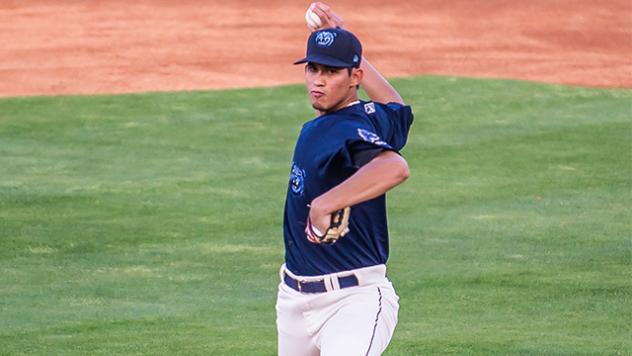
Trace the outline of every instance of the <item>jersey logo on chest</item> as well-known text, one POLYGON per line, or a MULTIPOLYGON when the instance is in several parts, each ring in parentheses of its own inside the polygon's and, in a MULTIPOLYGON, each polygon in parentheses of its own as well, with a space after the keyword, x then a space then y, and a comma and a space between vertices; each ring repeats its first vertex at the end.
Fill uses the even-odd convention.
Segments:
POLYGON ((293 193, 298 196, 302 195, 304 191, 304 187, 305 171, 298 166, 295 162, 293 162, 289 181, 290 188, 293 193))

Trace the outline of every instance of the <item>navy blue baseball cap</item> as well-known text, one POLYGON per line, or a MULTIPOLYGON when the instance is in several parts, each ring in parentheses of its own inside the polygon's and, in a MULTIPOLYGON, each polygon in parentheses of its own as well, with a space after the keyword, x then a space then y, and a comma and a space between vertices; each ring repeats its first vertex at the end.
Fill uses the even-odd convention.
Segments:
POLYGON ((360 42, 356 36, 350 32, 340 28, 333 28, 329 29, 325 29, 313 32, 308 39, 306 57, 293 63, 298 64, 309 62, 337 68, 352 67, 359 68, 362 55, 362 47, 360 42))

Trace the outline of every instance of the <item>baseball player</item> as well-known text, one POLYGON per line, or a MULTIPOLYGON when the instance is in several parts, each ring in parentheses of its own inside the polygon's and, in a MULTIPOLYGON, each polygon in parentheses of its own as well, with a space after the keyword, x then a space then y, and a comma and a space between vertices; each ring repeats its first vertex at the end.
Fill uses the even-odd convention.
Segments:
POLYGON ((386 275, 386 264, 389 253, 385 192, 403 182, 409 175, 408 164, 398 152, 404 147, 413 117, 410 107, 405 105, 400 95, 362 55, 362 47, 356 36, 341 28, 342 20, 323 3, 314 3, 311 8, 320 18, 322 24, 308 37, 306 57, 294 64, 305 64, 305 81, 311 104, 319 116, 303 125, 295 147, 288 186, 284 216, 285 262, 281 268, 277 302, 278 353, 283 356, 338 355, 342 356, 379 355, 387 348, 397 323, 398 297, 386 275), (357 91, 361 84, 372 101, 359 101, 357 91))

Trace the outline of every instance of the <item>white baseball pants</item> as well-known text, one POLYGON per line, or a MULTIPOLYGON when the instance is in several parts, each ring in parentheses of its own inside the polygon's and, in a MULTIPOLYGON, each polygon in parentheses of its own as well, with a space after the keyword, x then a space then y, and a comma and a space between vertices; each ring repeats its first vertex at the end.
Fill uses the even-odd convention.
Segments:
POLYGON ((281 282, 279 286, 276 306, 278 338, 278 356, 369 356, 380 355, 388 346, 396 326, 399 306, 397 296, 391 283, 386 276, 386 266, 380 265, 328 275, 312 277, 297 276, 288 271, 283 264, 281 271, 281 282), (296 280, 309 281, 326 280, 327 292, 319 293, 301 293, 289 287, 284 281, 284 272, 296 280), (355 274, 358 280, 358 286, 340 289, 336 278, 355 274))

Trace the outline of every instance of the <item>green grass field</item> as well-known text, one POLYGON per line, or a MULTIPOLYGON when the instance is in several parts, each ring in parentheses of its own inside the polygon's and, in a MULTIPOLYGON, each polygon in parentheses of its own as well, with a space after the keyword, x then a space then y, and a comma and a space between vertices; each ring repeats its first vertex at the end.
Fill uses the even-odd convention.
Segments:
MULTIPOLYGON (((276 353, 275 299, 283 248, 281 233, 282 212, 294 141, 302 124, 312 113, 301 85, 268 89, 82 97, 16 98, 0 99, 0 355, 272 355, 276 353)), ((388 195, 391 236, 390 276, 401 298, 400 322, 386 355, 632 355, 632 90, 585 89, 523 82, 424 77, 393 81, 417 113, 405 155, 412 169, 411 179, 388 195)))

